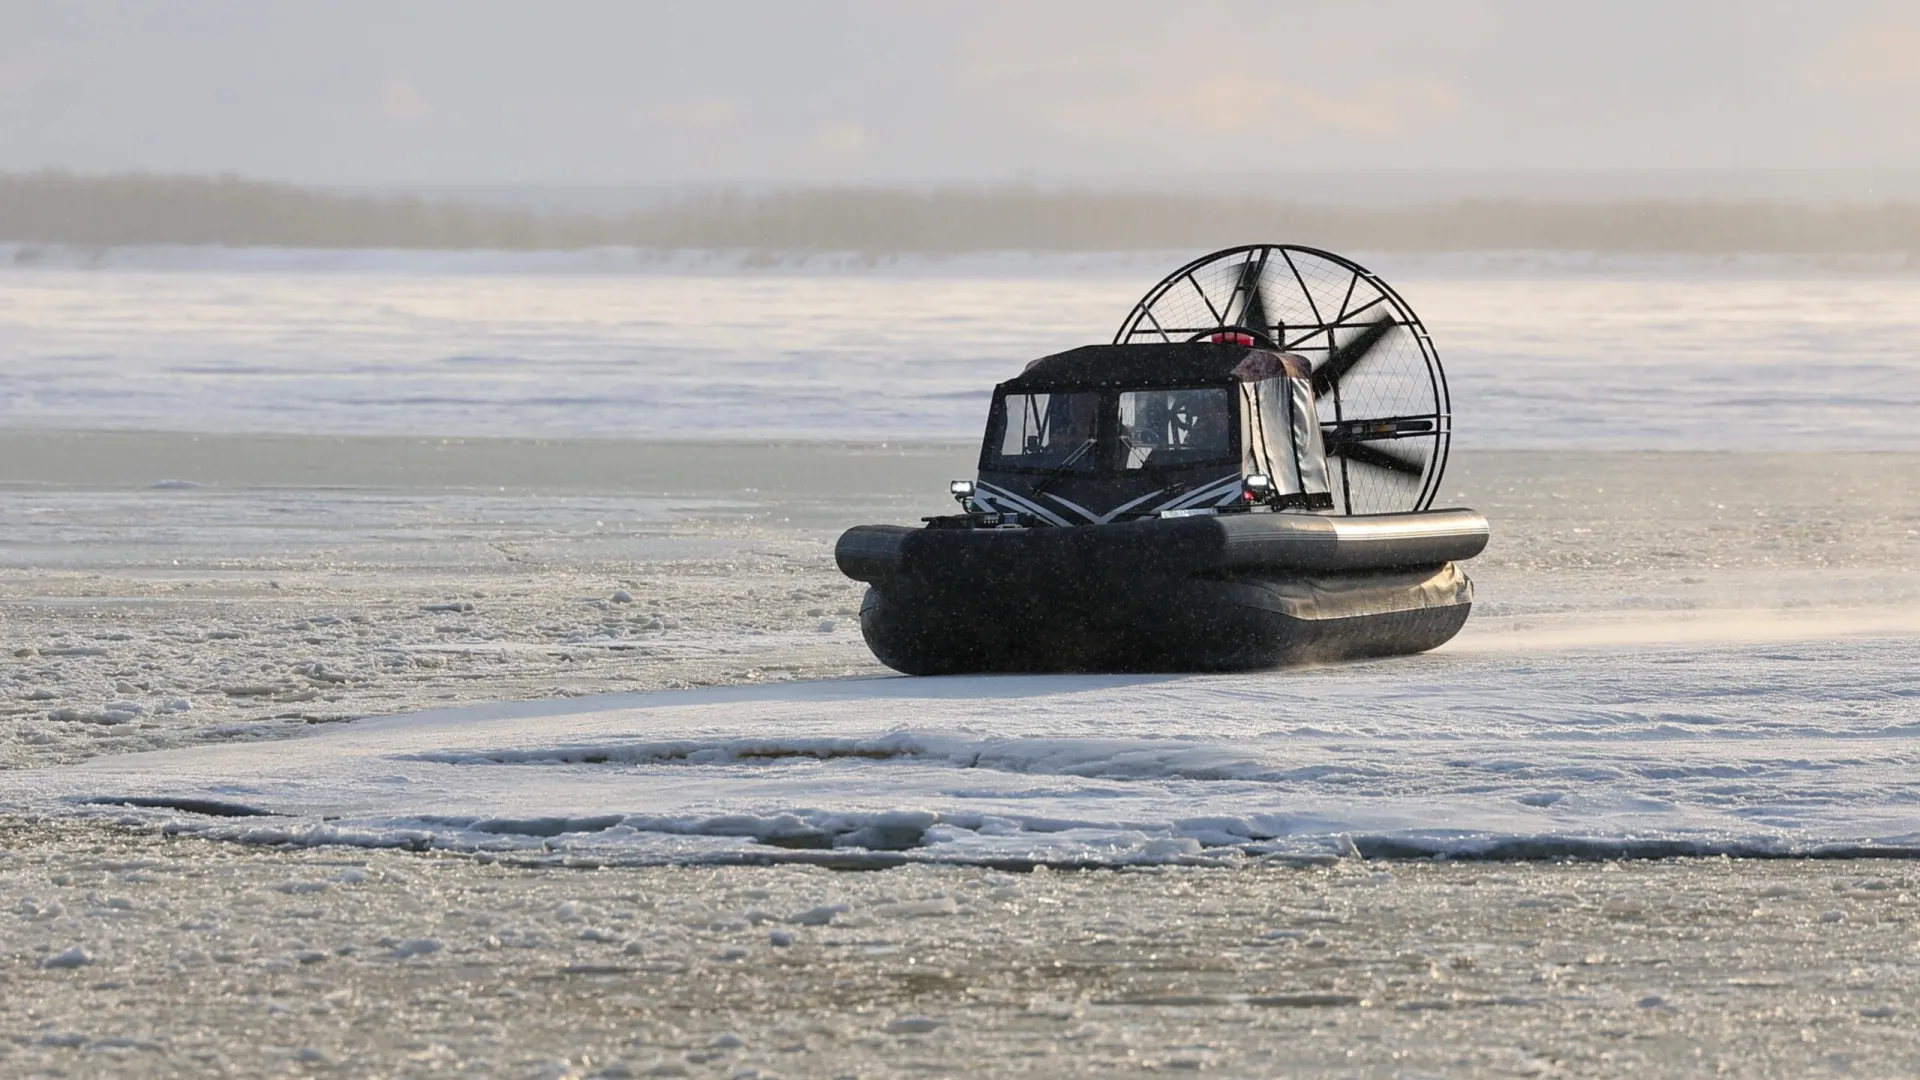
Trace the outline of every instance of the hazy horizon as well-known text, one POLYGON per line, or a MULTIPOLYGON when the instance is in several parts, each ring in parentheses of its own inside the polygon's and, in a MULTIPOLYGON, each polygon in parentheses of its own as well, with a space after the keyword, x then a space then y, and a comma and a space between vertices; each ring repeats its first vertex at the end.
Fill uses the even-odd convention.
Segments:
POLYGON ((1332 192, 1393 201, 1438 184, 1438 196, 1912 198, 1920 183, 1920 15, 1910 4, 1857 0, 1812 6, 1778 0, 1584 6, 1481 0, 1448 4, 1200 2, 1176 6, 1128 2, 878 4, 861 0, 628 4, 589 0, 534 6, 492 1, 263 5, 217 0, 179 6, 17 0, 0 9, 0 171, 236 173, 317 186, 532 189, 975 183, 1192 187, 1322 201, 1332 192))
POLYGON ((998 179, 896 180, 866 184, 745 179, 678 183, 577 182, 509 184, 468 183, 316 184, 300 186, 344 195, 438 199, 479 207, 502 206, 547 212, 604 214, 653 209, 674 200, 726 192, 755 197, 801 191, 861 189, 919 192, 949 190, 1178 194, 1224 198, 1251 196, 1328 207, 1401 207, 1471 200, 1513 200, 1568 204, 1633 201, 1779 202, 1806 206, 1920 201, 1920 169, 1498 169, 1333 169, 1184 175, 1145 173, 1122 176, 1057 176, 1019 175, 998 179))
MULTIPOLYGON (((0 242, 101 247, 178 244, 245 247, 548 250, 604 248, 951 254, 993 251, 1114 252, 1221 247, 1261 235, 1343 250, 1451 252, 1509 250, 1722 254, 1755 253, 1841 253, 1920 254, 1920 202, 1891 200, 1823 204, 1777 200, 1598 199, 1543 201, 1462 198, 1409 202, 1316 204, 1268 196, 1012 185, 930 188, 829 186, 665 192, 621 208, 616 189, 571 206, 559 197, 484 200, 356 193, 225 176, 122 174, 92 176, 46 171, 0 175, 0 242)), ((25 246, 10 256, 17 265, 37 265, 47 253, 25 246)))

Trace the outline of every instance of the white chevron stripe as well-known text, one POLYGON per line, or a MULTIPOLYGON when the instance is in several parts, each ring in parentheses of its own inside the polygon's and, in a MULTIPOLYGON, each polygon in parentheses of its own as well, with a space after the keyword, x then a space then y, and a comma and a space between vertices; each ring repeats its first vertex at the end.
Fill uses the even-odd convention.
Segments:
POLYGON ((1051 492, 1045 493, 1045 497, 1051 498, 1070 509, 1086 517, 1091 524, 1109 524, 1122 514, 1161 493, 1166 489, 1158 489, 1122 505, 1104 514, 1099 514, 1051 492))
POLYGON ((1056 494, 1048 492, 1044 495, 1086 518, 1089 523, 1099 523, 1097 516, 1091 511, 1056 494))
POLYGON ((1226 495, 1237 495, 1240 483, 1239 474, 1234 474, 1195 490, 1191 490, 1179 497, 1154 509, 1158 510, 1191 508, 1226 495))
MULTIPOLYGON (((1196 489, 1191 489, 1150 508, 1149 512, 1176 509, 1185 509, 1206 505, 1225 506, 1240 496, 1241 478, 1236 472, 1196 489)), ((1004 511, 1029 513, 1054 525, 1065 526, 1074 524, 1064 516, 1012 492, 984 482, 976 482, 976 499, 990 507, 1004 511)), ((1159 489, 1123 504, 1104 514, 1100 514, 1055 493, 1044 493, 1043 497, 1053 500, 1089 524, 1107 524, 1165 492, 1159 489)))
POLYGON ((1019 496, 993 485, 982 482, 976 482, 976 493, 984 492, 994 500, 1005 504, 1006 508, 1019 512, 1031 513, 1055 525, 1064 526, 1070 524, 1067 520, 1049 510, 1019 496))
POLYGON ((1032 511, 1004 496, 999 496, 977 488, 975 499, 986 510, 1001 513, 1025 513, 1031 516, 1039 517, 1032 511))
POLYGON ((976 500, 983 508, 989 511, 1006 514, 1025 513, 1030 516, 1035 516, 1031 510, 1025 510, 1010 501, 1002 499, 997 500, 994 496, 984 493, 976 493, 976 500))
POLYGON ((1150 499, 1163 493, 1166 489, 1162 488, 1151 492, 1116 508, 1103 518, 1102 522, 1114 521, 1118 516, 1131 510, 1150 499))

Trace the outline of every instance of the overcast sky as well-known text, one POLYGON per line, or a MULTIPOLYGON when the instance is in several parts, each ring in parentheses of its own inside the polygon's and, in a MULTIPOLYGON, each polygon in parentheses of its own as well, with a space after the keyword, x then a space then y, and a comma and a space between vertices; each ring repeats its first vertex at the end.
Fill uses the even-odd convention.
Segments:
POLYGON ((1236 0, 891 2, 554 0, 261 0, 155 3, 0 0, 0 169, 223 171, 331 184, 671 184, 716 182, 1071 181, 1300 170, 1920 169, 1920 4, 1912 0, 1473 0, 1414 2, 1236 0))

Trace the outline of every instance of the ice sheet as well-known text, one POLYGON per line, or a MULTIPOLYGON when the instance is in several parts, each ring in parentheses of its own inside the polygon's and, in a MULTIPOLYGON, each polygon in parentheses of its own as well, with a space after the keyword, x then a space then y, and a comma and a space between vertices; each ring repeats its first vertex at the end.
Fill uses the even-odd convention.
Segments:
POLYGON ((488 705, 376 720, 289 741, 121 756, 10 777, 14 807, 86 812, 104 802, 177 818, 176 828, 251 841, 429 846, 641 861, 840 856, 1110 864, 1283 853, 1506 855, 1920 849, 1920 642, 1909 637, 1532 653, 1456 652, 1302 671, 1211 677, 1062 676, 851 679, 488 705))
MULTIPOLYGON (((216 249, 138 249, 38 257, 0 250, 0 348, 10 376, 0 384, 0 425, 257 432, 977 439, 988 389, 1040 354, 1107 339, 1141 292, 1189 252, 1067 256, 990 255, 948 260, 586 253, 227 252, 216 249)), ((1432 331, 1452 378, 1458 436, 1467 446, 1490 447, 1889 448, 1920 446, 1909 419, 1920 399, 1920 273, 1883 261, 1634 258, 1535 253, 1478 257, 1364 257, 1402 291, 1432 331)))
MULTIPOLYGON (((52 436, 36 455, 130 455, 141 468, 26 469, 0 520, 0 583, 7 595, 6 701, 19 764, 198 739, 307 738, 207 746, 8 773, 0 809, 168 816, 180 828, 258 840, 422 844, 588 859, 904 858, 1115 863, 1350 851, 1489 854, 1917 848, 1912 459, 1889 455, 1488 454, 1488 446, 1762 448, 1914 446, 1920 278, 1885 267, 1851 277, 1802 268, 1413 264, 1389 274, 1427 318, 1453 371, 1462 452, 1448 491, 1495 518, 1497 546, 1474 564, 1482 609, 1454 649, 1391 662, 1232 678, 844 680, 552 700, 552 693, 754 679, 763 661, 804 678, 867 664, 821 537, 853 520, 914 518, 909 487, 882 489, 871 453, 829 468, 787 447, 696 483, 666 447, 699 436, 974 438, 986 388, 1038 352, 1103 337, 1164 262, 993 260, 887 268, 606 266, 251 253, 244 262, 24 268, 0 274, 0 427, 668 436, 669 443, 416 445, 405 440, 221 441, 217 456, 299 458, 295 481, 214 469, 170 442, 52 436), (544 699, 373 721, 353 717, 510 695, 544 699)), ((944 450, 889 474, 943 505, 944 450)))

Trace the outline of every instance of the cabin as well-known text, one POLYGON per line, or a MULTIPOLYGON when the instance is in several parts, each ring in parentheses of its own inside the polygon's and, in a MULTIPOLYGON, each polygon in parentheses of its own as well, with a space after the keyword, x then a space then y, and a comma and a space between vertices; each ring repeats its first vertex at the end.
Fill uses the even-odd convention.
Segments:
POLYGON ((1196 343, 1088 346, 1041 358, 994 390, 975 482, 957 481, 953 491, 970 517, 992 525, 1069 526, 1206 513, 1332 509, 1327 455, 1316 410, 1310 367, 1303 357, 1228 341, 1196 343))

